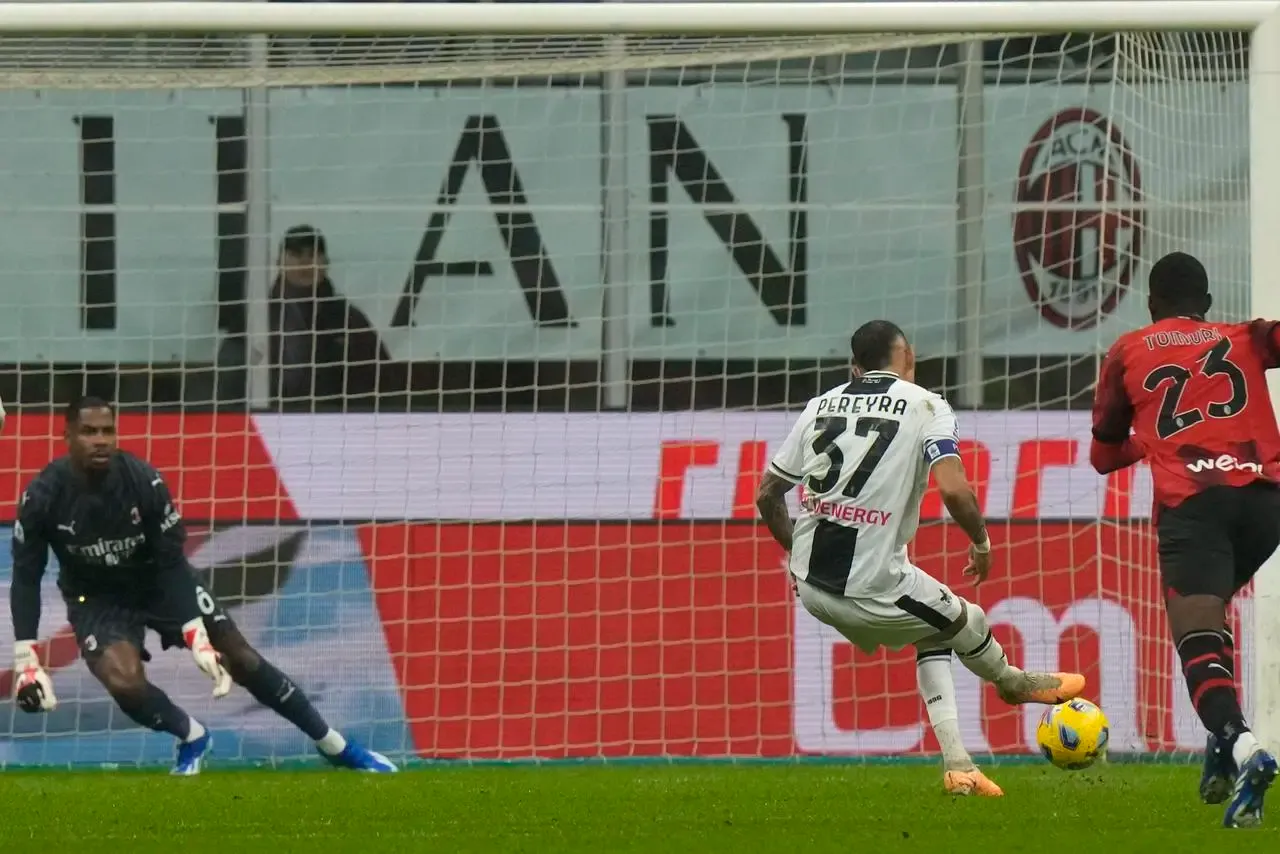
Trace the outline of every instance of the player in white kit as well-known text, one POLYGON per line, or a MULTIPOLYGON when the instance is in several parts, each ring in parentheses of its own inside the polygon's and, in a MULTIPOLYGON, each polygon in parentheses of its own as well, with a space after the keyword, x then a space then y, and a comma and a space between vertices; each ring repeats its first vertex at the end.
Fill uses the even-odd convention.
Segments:
POLYGON ((980 607, 963 599, 908 560, 907 547, 918 527, 920 504, 931 472, 952 517, 971 538, 970 561, 964 572, 979 584, 989 572, 991 547, 981 511, 960 459, 956 416, 942 397, 914 384, 914 354, 900 328, 886 320, 863 324, 851 338, 854 378, 810 401, 764 474, 756 502, 772 535, 789 554, 789 569, 805 610, 867 652, 916 646, 919 688, 944 757, 944 788, 955 794, 1002 795, 1001 790, 978 770, 961 742, 951 666, 953 650, 967 669, 994 685, 1005 702, 1055 704, 1076 697, 1085 687, 1081 674, 1036 674, 1010 666, 980 607), (793 525, 784 497, 796 485, 802 486, 800 518, 793 525))

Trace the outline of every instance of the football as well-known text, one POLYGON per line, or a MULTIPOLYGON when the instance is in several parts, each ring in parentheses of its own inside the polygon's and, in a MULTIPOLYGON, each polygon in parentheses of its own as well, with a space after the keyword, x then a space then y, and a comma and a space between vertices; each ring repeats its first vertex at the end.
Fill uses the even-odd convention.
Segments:
POLYGON ((1049 762, 1063 770, 1080 770, 1090 767, 1100 757, 1105 755, 1109 737, 1109 724, 1100 707, 1082 698, 1049 707, 1044 713, 1037 728, 1037 739, 1042 753, 1049 762))

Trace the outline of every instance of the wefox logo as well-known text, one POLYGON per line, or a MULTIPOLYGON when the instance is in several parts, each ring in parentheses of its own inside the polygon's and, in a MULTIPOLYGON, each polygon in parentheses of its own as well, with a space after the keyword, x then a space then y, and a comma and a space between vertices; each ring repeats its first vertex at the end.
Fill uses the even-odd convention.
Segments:
POLYGON ((1212 459, 1200 459, 1187 463, 1186 468, 1195 473, 1206 471, 1244 471, 1262 473, 1262 464, 1255 462, 1242 461, 1232 455, 1224 454, 1212 459))

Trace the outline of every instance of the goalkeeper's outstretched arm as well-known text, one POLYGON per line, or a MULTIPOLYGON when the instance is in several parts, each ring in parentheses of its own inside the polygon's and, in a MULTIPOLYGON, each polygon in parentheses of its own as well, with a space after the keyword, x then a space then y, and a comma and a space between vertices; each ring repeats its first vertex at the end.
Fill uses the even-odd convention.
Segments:
POLYGON ((13 528, 12 545, 13 569, 10 590, 10 607, 14 630, 14 694, 19 708, 28 713, 54 710, 58 704, 50 678, 41 665, 35 648, 41 611, 41 583, 47 564, 49 546, 45 533, 44 499, 38 482, 33 482, 22 495, 13 528))
POLYGON ((41 582, 47 566, 49 546, 44 531, 43 497, 36 491, 37 486, 34 482, 21 497, 12 535, 12 579, 10 587, 10 608, 16 642, 36 641, 41 613, 41 582))

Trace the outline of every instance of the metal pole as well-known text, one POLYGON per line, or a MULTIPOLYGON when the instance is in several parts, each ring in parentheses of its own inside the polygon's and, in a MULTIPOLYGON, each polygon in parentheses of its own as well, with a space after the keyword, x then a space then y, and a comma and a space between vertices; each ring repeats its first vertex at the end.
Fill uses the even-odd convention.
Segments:
POLYGON ((985 202, 984 166, 984 74, 982 41, 973 40, 961 44, 957 84, 958 128, 958 170, 956 216, 956 259, 957 311, 956 328, 958 379, 957 402, 964 408, 979 408, 983 401, 982 317, 985 255, 984 234, 985 202))
POLYGON ((602 223, 601 238, 603 295, 602 304, 602 352, 601 364, 604 405, 612 409, 624 409, 628 406, 630 385, 628 263, 627 158, 627 83, 624 60, 626 49, 626 37, 612 39, 610 55, 615 60, 602 78, 600 99, 602 162, 602 223))
MULTIPOLYGON (((270 372, 268 316, 268 293, 273 260, 271 254, 269 164, 269 124, 268 89, 264 86, 253 86, 243 89, 244 124, 246 137, 246 265, 246 315, 247 387, 250 406, 254 409, 266 408, 270 402, 270 372)), ((255 34, 248 38, 250 66, 260 72, 259 77, 265 80, 269 53, 268 35, 255 34)))
MULTIPOLYGON (((1251 259, 1249 316, 1269 318, 1280 317, 1280 291, 1275 282, 1275 271, 1280 268, 1280 243, 1275 236, 1280 225, 1280 161, 1272 155, 1280 135, 1280 15, 1272 15, 1253 32, 1250 55, 1250 181, 1251 259)), ((1254 578, 1252 603, 1252 671, 1253 707, 1251 717, 1260 741, 1271 750, 1280 749, 1280 555, 1272 555, 1254 578)), ((1272 400, 1280 399, 1280 373, 1273 371, 1267 375, 1272 400)))

